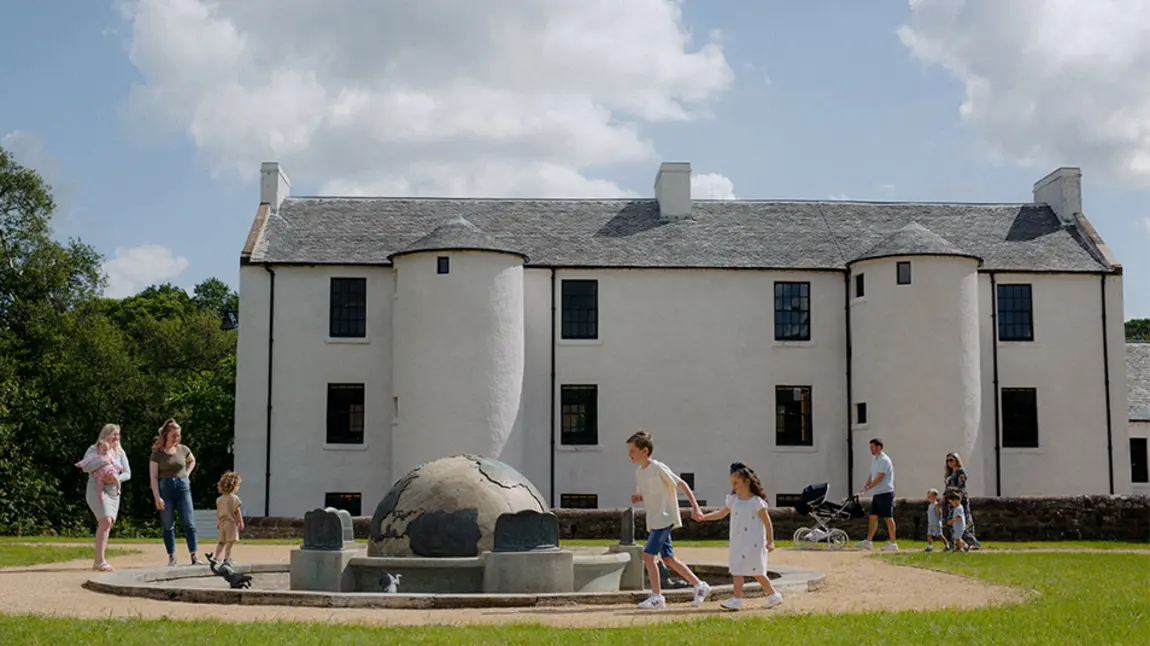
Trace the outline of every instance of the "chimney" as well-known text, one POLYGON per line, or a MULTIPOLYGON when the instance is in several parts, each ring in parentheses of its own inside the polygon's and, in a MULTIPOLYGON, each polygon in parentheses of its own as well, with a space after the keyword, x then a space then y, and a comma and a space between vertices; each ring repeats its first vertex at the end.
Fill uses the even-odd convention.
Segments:
POLYGON ((280 166, 278 162, 262 162, 261 169, 260 200, 261 204, 270 204, 272 210, 276 211, 282 202, 290 193, 290 181, 280 166))
POLYGON ((1076 167, 1060 167, 1036 183, 1033 188, 1034 203, 1046 203, 1059 218, 1063 225, 1072 225, 1076 223, 1076 216, 1082 214, 1081 179, 1081 169, 1076 167))
POLYGON ((676 219, 687 217, 691 214, 692 206, 690 180, 691 172, 689 162, 663 162, 660 166, 655 182, 655 196, 659 206, 661 218, 676 219))

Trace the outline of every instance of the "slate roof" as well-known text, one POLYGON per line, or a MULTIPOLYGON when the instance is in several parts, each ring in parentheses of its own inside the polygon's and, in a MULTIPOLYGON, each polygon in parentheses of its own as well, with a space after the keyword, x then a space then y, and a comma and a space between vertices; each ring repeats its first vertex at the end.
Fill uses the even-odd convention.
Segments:
POLYGON ((1150 342, 1126 342, 1129 417, 1130 421, 1143 421, 1150 422, 1150 342))
POLYGON ((288 197, 268 218, 248 260, 257 263, 341 264, 389 264, 389 255, 407 248, 450 220, 460 216, 488 233, 501 246, 522 252, 530 258, 529 266, 806 269, 842 269, 852 260, 913 220, 957 247, 984 259, 983 269, 1094 272, 1109 269, 1102 256, 1079 227, 1064 227, 1046 204, 962 204, 695 200, 691 216, 677 220, 661 219, 655 200, 514 200, 486 199, 288 197))
POLYGON ((911 222, 881 240, 869 249, 851 259, 850 264, 864 260, 898 256, 921 255, 950 256, 962 256, 974 258, 981 261, 980 257, 963 251, 945 239, 916 222, 911 222))
POLYGON ((497 240, 490 234, 464 218, 457 216, 438 226, 430 233, 388 256, 389 260, 399 255, 411 253, 433 251, 464 250, 495 251, 523 256, 528 259, 523 253, 515 250, 497 240))

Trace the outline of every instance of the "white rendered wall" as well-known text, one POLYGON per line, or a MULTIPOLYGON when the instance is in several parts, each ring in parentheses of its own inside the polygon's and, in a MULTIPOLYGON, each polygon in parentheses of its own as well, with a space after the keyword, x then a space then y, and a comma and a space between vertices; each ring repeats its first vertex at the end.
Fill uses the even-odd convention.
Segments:
POLYGON ((396 292, 394 306, 395 395, 399 412, 393 436, 391 466, 397 477, 427 461, 458 453, 474 453, 501 460, 520 470, 524 461, 523 432, 515 433, 522 403, 525 345, 523 259, 509 254, 461 251, 405 255, 395 258, 396 292), (450 257, 450 272, 437 274, 437 256, 450 257))
POLYGON ((872 460, 867 447, 870 437, 881 437, 894 464, 895 497, 922 497, 930 487, 941 488, 945 453, 955 451, 970 456, 978 438, 982 410, 977 261, 953 257, 913 256, 862 261, 852 267, 853 274, 865 274, 865 297, 851 300, 854 402, 867 402, 868 424, 854 434, 856 489, 865 483, 872 460), (896 283, 896 265, 900 261, 911 261, 912 282, 904 286, 896 283))
MULTIPOLYGON (((391 305, 394 282, 391 267, 276 267, 271 492, 270 515, 300 516, 308 510, 323 506, 325 492, 362 493, 362 511, 369 516, 392 485, 390 450, 392 427, 391 392, 391 305), (326 445, 327 383, 363 383, 365 387, 365 442, 361 445, 326 445), (365 277, 367 281, 367 337, 360 339, 328 338, 330 285, 331 277, 365 277)), ((241 315, 237 373, 236 430, 236 466, 244 477, 245 514, 262 515, 267 362, 267 272, 261 267, 241 268, 241 315)))
MULTIPOLYGON (((637 429, 653 432, 656 457, 677 472, 695 473, 696 495, 714 506, 729 492, 729 464, 740 459, 757 470, 772 501, 777 493, 799 493, 807 483, 830 481, 832 496, 843 497, 850 489, 846 477, 846 397, 843 274, 835 272, 790 272, 694 270, 558 270, 555 305, 561 309, 562 279, 598 279, 599 338, 595 340, 562 340, 560 315, 556 317, 556 505, 563 493, 597 494, 599 507, 627 507, 635 485, 634 466, 628 461, 625 439, 637 429), (597 384, 599 391, 598 411, 599 445, 586 447, 560 446, 560 387, 565 384, 597 384), (812 387, 814 447, 776 447, 775 385, 807 385, 812 387), (776 342, 774 338, 774 281, 811 281, 812 342, 776 342)), ((550 306, 548 302, 528 304, 532 313, 550 306)))
MULTIPOLYGON (((1109 494, 1101 308, 1101 280, 1097 274, 997 274, 996 284, 1031 284, 1035 341, 1029 342, 998 341, 1000 387, 1034 387, 1038 391, 1038 448, 1001 448, 1002 492, 1003 496, 1109 494)), ((1121 276, 1107 277, 1107 311, 1115 494, 1130 493, 1129 440, 1122 430, 1127 421, 1127 397, 1121 276)), ((985 444, 988 493, 993 494, 993 440, 985 444)), ((987 401, 983 427, 993 434, 994 400, 987 401)), ((982 324, 992 331, 990 317, 985 316, 982 324)), ((989 295, 989 277, 982 280, 989 295)))

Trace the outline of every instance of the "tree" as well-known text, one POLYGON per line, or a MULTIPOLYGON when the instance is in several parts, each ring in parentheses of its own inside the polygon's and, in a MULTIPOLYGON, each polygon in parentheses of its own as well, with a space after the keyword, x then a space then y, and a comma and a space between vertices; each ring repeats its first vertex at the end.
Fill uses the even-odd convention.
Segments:
POLYGON ((154 285, 124 300, 102 298, 102 258, 92 248, 74 239, 63 245, 53 240, 50 220, 54 206, 49 188, 35 171, 19 165, 0 148, 0 533, 33 532, 50 527, 59 532, 90 532, 94 523, 83 498, 88 477, 73 466, 105 423, 118 423, 134 475, 124 490, 117 532, 156 531, 156 515, 147 482, 147 461, 155 431, 167 417, 177 417, 185 429, 184 440, 193 446, 200 461, 194 489, 198 505, 210 505, 217 476, 231 466, 231 421, 234 408, 235 332, 220 330, 220 309, 234 309, 239 297, 215 277, 195 286, 194 295, 170 284, 154 285))
POLYGON ((1140 319, 1131 319, 1125 322, 1125 336, 1127 340, 1150 340, 1150 318, 1142 318, 1140 319))

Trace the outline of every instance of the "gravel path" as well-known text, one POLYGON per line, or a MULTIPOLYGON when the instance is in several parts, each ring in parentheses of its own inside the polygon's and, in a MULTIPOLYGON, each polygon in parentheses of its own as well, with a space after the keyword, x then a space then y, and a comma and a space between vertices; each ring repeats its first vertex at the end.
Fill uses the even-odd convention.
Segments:
MULTIPOLYGON (((1019 602, 1027 597, 1027 592, 926 569, 896 566, 858 552, 805 552, 784 548, 771 554, 771 562, 815 569, 827 574, 826 586, 813 593, 787 594, 784 605, 768 611, 759 608, 760 599, 748 599, 747 609, 737 614, 721 611, 715 594, 700 609, 677 603, 662 611, 643 611, 627 606, 582 606, 559 608, 418 610, 336 609, 179 603, 117 596, 87 591, 81 585, 94 573, 88 560, 0 570, 0 614, 41 614, 89 618, 130 617, 245 621, 268 620, 297 620, 410 625, 527 622, 563 626, 618 626, 653 621, 680 620, 719 614, 740 617, 784 613, 884 611, 968 607, 1019 602)), ((239 562, 288 563, 292 546, 272 545, 239 545, 235 549, 239 562)), ((124 545, 143 553, 114 559, 112 564, 120 569, 157 566, 167 562, 162 545, 156 544, 124 545)), ((687 560, 725 562, 726 548, 679 548, 687 560)), ((977 558, 977 554, 965 555, 938 554, 939 558, 977 558)), ((186 553, 179 556, 186 563, 186 553)))

